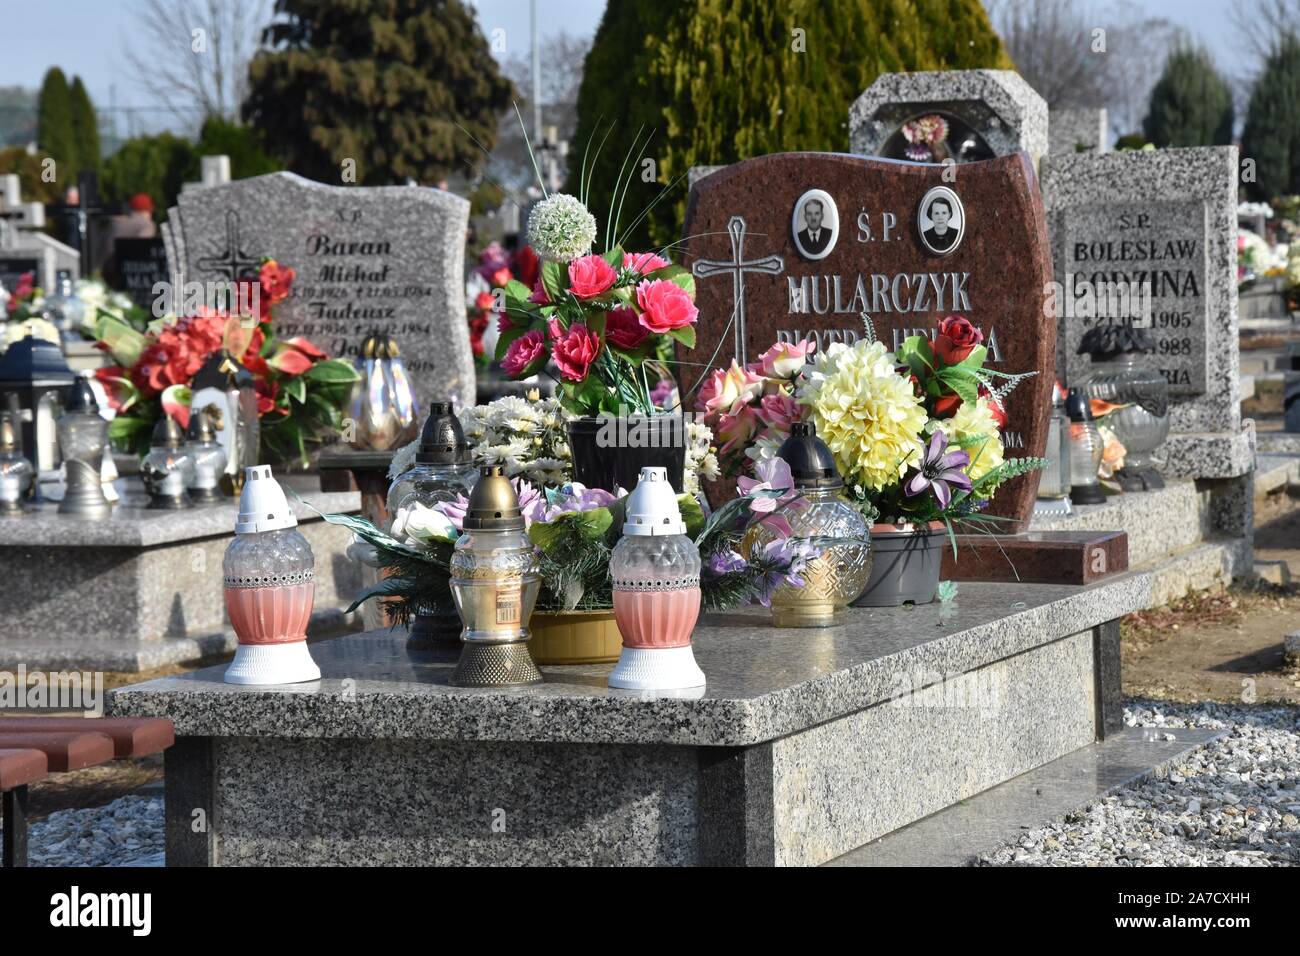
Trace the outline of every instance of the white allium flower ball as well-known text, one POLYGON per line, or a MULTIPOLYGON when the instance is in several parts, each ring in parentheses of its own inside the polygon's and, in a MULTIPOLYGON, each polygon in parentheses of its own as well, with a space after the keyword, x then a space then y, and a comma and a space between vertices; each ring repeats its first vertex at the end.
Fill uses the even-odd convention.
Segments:
POLYGON ((555 194, 535 204, 529 216, 528 240, 534 251, 543 259, 560 262, 569 262, 588 253, 596 237, 597 225, 595 218, 577 198, 567 194, 555 194))

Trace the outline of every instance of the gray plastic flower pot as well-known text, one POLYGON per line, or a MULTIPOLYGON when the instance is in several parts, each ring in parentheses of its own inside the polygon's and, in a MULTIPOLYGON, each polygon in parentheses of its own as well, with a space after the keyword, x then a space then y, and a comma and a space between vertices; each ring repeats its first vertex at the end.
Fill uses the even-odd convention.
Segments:
POLYGON ((861 595, 852 602, 853 607, 877 607, 900 606, 907 603, 926 604, 934 600, 940 578, 944 546, 948 546, 948 532, 942 523, 933 521, 927 530, 901 530, 891 525, 874 525, 871 532, 873 559, 871 574, 861 595))

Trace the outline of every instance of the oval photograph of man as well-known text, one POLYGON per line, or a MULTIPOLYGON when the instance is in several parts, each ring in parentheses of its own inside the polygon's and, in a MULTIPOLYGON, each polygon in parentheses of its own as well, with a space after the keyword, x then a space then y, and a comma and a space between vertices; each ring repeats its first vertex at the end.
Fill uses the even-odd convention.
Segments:
POLYGON ((965 217, 963 204, 954 191, 946 186, 938 186, 927 191, 921 201, 917 215, 917 230, 923 244, 931 253, 941 256, 951 253, 960 245, 964 236, 965 217))
POLYGON ((819 260, 829 255, 837 242, 839 230, 838 210, 832 197, 824 190, 812 189, 804 193, 795 204, 792 220, 792 235, 795 246, 802 257, 809 260, 819 260))

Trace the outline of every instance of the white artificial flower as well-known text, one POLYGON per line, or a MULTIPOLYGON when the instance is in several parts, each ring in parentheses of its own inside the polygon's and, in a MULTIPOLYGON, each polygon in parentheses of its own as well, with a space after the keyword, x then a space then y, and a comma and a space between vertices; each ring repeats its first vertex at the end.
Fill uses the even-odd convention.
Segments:
POLYGON ((456 528, 448 517, 439 511, 415 502, 400 508, 394 519, 392 533, 395 538, 404 535, 408 539, 423 544, 434 540, 453 541, 457 536, 456 528))
POLYGON ((555 194, 535 204, 529 216, 528 227, 528 243, 542 259, 567 263, 588 253, 597 235, 597 221, 577 197, 566 194, 555 194))

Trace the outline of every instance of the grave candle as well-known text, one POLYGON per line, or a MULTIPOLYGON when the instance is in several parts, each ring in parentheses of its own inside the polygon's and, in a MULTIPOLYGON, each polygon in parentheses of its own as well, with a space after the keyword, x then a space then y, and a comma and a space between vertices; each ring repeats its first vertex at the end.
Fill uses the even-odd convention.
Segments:
POLYGON ((58 440, 64 461, 66 483, 64 497, 58 509, 59 513, 97 520, 109 517, 112 505, 103 492, 101 472, 109 424, 101 416, 92 390, 85 378, 78 377, 71 387, 67 404, 57 423, 58 440))
POLYGON ((451 681, 459 686, 508 686, 541 682, 542 678, 527 649, 528 623, 540 586, 537 556, 525 532, 525 522, 514 490, 500 466, 484 467, 469 499, 461 536, 457 540, 450 564, 452 593, 463 625, 461 636, 464 646, 451 681))
POLYGON ((285 495, 266 464, 246 468, 234 538, 227 548, 223 562, 226 607, 240 643, 234 659, 223 677, 226 682, 240 684, 288 684, 319 679, 320 673, 309 652, 305 637, 314 601, 314 555, 286 501, 285 495))
POLYGON ((178 424, 169 416, 164 415, 156 425, 152 437, 151 450, 141 463, 141 477, 150 496, 149 508, 174 510, 189 507, 190 501, 185 490, 190 481, 190 461, 182 449, 182 434, 178 424))
POLYGON ((21 515, 23 511, 22 499, 32 482, 34 471, 33 466, 18 451, 15 431, 12 419, 7 415, 0 417, 0 515, 9 516, 21 515))
POLYGON ((219 487, 220 479, 226 468, 227 454, 217 441, 210 417, 202 411, 192 411, 185 450, 193 465, 193 477, 189 487, 189 495, 195 502, 204 504, 219 501, 222 497, 219 487))
POLYGON ((1080 389, 1071 388, 1066 403, 1066 410, 1070 420, 1070 470, 1071 480, 1070 499, 1075 504, 1096 504, 1105 502, 1105 495, 1098 481, 1098 471, 1103 451, 1102 440, 1091 414, 1088 399, 1080 389))
POLYGON ((699 584, 701 561, 697 546, 688 538, 674 492, 664 467, 643 467, 635 489, 627 500, 623 535, 611 555, 610 572, 613 583, 613 602, 616 620, 624 641, 620 658, 609 678, 610 687, 644 690, 677 690, 704 686, 707 680, 692 655, 691 636, 700 611, 701 595, 699 584))
POLYGON ((1048 463, 1041 469, 1035 513, 1048 514, 1070 514, 1069 497, 1071 483, 1070 460, 1071 456, 1070 425, 1064 406, 1065 393, 1059 383, 1054 383, 1050 416, 1048 420, 1048 437, 1043 456, 1048 463))

